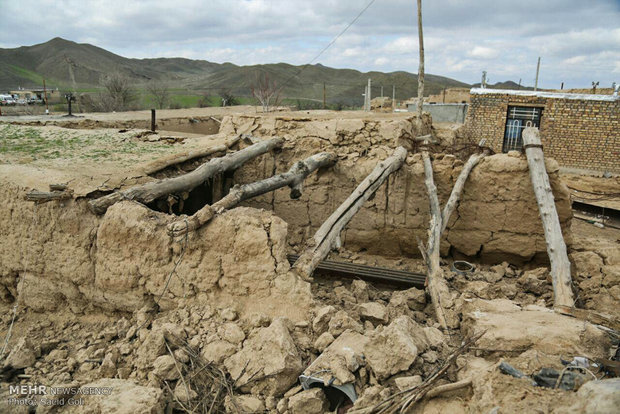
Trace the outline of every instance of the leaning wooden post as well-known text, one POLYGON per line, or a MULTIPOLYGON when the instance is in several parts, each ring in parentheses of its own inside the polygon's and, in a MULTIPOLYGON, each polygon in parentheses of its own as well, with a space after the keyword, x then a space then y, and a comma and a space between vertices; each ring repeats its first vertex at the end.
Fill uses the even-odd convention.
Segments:
POLYGON ((554 294, 554 306, 561 306, 574 307, 574 300, 571 285, 570 263, 568 258, 566 245, 562 233, 559 219, 556 209, 554 198, 545 165, 543 152, 538 128, 528 127, 523 132, 523 141, 532 183, 537 201, 544 230, 548 254, 551 264, 551 272, 554 294))
POLYGON ((191 216, 174 222, 168 225, 168 232, 176 238, 199 228, 211 220, 213 216, 231 208, 243 201, 275 190, 287 186, 291 188, 290 198, 295 199, 301 197, 303 181, 310 173, 320 168, 329 166, 336 162, 336 155, 325 152, 317 154, 295 163, 288 171, 257 182, 234 186, 226 196, 212 205, 206 205, 191 216))
MULTIPOLYGON (((445 231, 450 217, 460 199, 466 181, 474 167, 479 163, 481 159, 485 157, 489 152, 486 148, 481 151, 483 152, 472 154, 463 167, 456 181, 449 198, 444 207, 442 214, 442 218, 441 235, 445 231)), ((479 142, 479 147, 483 146, 485 142, 484 139, 479 142)))
POLYGON ((273 138, 268 140, 258 142, 244 149, 219 158, 215 158, 203 164, 191 172, 177 177, 159 180, 135 186, 122 191, 118 191, 89 202, 90 210, 97 214, 104 214, 110 206, 125 199, 137 201, 146 204, 166 195, 190 191, 218 173, 238 168, 249 160, 283 145, 284 141, 282 138, 273 138))
POLYGON ((437 194, 437 189, 434 182, 432 165, 428 151, 423 150, 422 155, 425 173, 425 183, 429 197, 430 211, 430 224, 428 232, 428 240, 426 250, 420 241, 419 248, 427 264, 428 269, 427 276, 427 286, 438 321, 444 329, 448 328, 445 308, 451 306, 452 302, 448 287, 444 278, 442 269, 440 265, 440 248, 442 225, 442 217, 437 194))
POLYGON ((390 175, 402 166, 407 156, 407 150, 403 147, 398 147, 392 155, 377 165, 373 170, 358 186, 352 193, 319 228, 312 239, 308 241, 306 249, 295 263, 292 270, 304 280, 309 280, 318 264, 326 257, 333 248, 337 248, 341 245, 340 233, 364 204, 390 175))

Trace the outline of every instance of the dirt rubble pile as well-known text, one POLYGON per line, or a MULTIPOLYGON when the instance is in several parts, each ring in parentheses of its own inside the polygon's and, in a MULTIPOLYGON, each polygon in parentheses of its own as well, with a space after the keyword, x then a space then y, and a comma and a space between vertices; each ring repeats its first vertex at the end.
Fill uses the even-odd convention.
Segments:
MULTIPOLYGON (((262 137, 279 136, 288 139, 281 153, 248 163, 235 172, 234 183, 247 183, 285 171, 296 161, 321 151, 335 152, 340 158, 335 166, 306 180, 302 197, 291 201, 286 189, 282 189, 248 201, 245 205, 272 210, 289 224, 289 244, 301 246, 381 159, 385 159, 397 144, 409 141, 420 133, 410 119, 300 119, 281 117, 228 116, 223 118, 220 132, 229 134, 250 133, 262 137)), ((515 261, 527 261, 536 256, 546 258, 546 246, 525 156, 515 152, 487 157, 472 171, 465 187, 460 204, 451 218, 442 245, 442 254, 478 256, 484 260, 495 263, 508 259, 515 261)), ((342 235, 343 245, 352 250, 365 250, 371 253, 392 256, 419 256, 416 238, 426 239, 429 206, 424 181, 424 172, 421 155, 412 153, 403 167, 389 177, 387 185, 382 186, 354 218, 342 235)), ((440 203, 445 203, 463 165, 462 161, 450 154, 435 154, 433 167, 440 203)), ((547 160, 547 166, 563 231, 570 245, 570 194, 558 176, 559 166, 554 160, 547 160)))
MULTIPOLYGON (((324 150, 338 154, 338 164, 307 178, 301 199, 290 200, 287 190, 278 190, 223 213, 185 238, 172 240, 165 228, 179 217, 157 212, 132 201, 117 202, 101 217, 89 212, 86 198, 36 205, 22 200, 28 188, 7 182, 0 184, 0 323, 12 331, 5 355, 0 356, 0 412, 30 412, 28 406, 10 405, 9 400, 33 395, 11 393, 6 385, 35 384, 76 389, 97 387, 110 393, 84 396, 82 405, 39 403, 35 413, 153 413, 198 411, 211 407, 216 412, 324 413, 328 412, 371 413, 388 398, 426 386, 433 388, 461 381, 464 386, 423 399, 407 412, 432 413, 510 412, 603 413, 620 392, 617 380, 589 381, 577 392, 533 387, 529 378, 516 379, 498 371, 503 361, 531 376, 543 368, 565 369, 561 360, 584 357, 591 361, 608 360, 619 338, 591 323, 552 312, 553 294, 549 270, 535 260, 545 253, 545 242, 525 158, 516 153, 486 157, 472 172, 442 242, 443 255, 475 257, 477 263, 472 271, 456 271, 448 260, 441 263, 451 293, 451 311, 456 317, 455 329, 442 332, 427 294, 419 288, 404 289, 318 276, 310 283, 299 280, 290 270, 286 254, 298 249, 372 168, 399 144, 412 145, 412 138, 430 130, 430 120, 426 118, 420 132, 410 118, 317 119, 275 116, 229 116, 222 119, 221 134, 285 137, 283 150, 248 163, 234 173, 234 183, 250 182, 287 170, 295 161, 324 150), (484 331, 484 335, 432 384, 426 384, 468 337, 484 331)), ((427 238, 428 204, 420 156, 413 154, 376 194, 345 230, 338 260, 373 263, 372 253, 401 258, 381 258, 400 270, 423 270, 426 266, 417 258, 416 237, 427 238)), ((546 161, 560 218, 575 268, 575 286, 579 305, 605 313, 616 308, 620 287, 618 243, 572 237, 569 194, 559 179, 557 163, 546 161)), ((441 202, 445 202, 463 163, 451 154, 436 154, 433 167, 441 202)), ((54 395, 33 396, 50 402, 54 395)))

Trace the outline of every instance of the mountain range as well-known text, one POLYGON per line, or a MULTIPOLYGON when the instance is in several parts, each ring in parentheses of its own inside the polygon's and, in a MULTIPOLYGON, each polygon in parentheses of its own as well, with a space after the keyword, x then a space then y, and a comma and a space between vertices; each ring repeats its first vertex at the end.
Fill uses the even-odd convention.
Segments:
MULTIPOLYGON (((102 76, 114 72, 118 72, 128 77, 136 88, 144 88, 148 81, 158 81, 175 90, 191 91, 196 94, 215 94, 224 90, 236 96, 251 96, 251 87, 257 84, 258 78, 268 76, 271 81, 282 88, 281 97, 322 101, 324 84, 327 102, 348 105, 361 105, 363 101, 362 94, 368 79, 372 79, 372 96, 379 96, 383 86, 384 96, 391 96, 394 85, 397 99, 406 99, 417 95, 417 74, 400 71, 388 73, 376 72, 362 72, 350 69, 335 69, 320 64, 299 66, 284 63, 241 66, 230 63, 219 64, 203 60, 194 60, 182 58, 158 58, 142 59, 126 58, 90 44, 81 44, 57 37, 45 43, 9 49, 0 49, 0 92, 20 88, 42 87, 44 77, 48 87, 77 91, 87 91, 99 88, 102 76)), ((425 95, 434 94, 451 87, 470 87, 471 85, 446 77, 425 73, 425 95)))

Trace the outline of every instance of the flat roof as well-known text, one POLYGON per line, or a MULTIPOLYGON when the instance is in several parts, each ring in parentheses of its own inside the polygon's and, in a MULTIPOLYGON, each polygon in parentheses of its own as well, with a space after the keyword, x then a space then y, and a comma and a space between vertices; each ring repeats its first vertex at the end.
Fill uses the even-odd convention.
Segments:
POLYGON ((529 96, 556 99, 585 100, 602 101, 607 101, 612 102, 620 100, 620 96, 608 95, 585 94, 569 93, 548 92, 542 91, 512 90, 480 88, 471 88, 470 94, 482 95, 487 94, 500 94, 518 96, 529 96))

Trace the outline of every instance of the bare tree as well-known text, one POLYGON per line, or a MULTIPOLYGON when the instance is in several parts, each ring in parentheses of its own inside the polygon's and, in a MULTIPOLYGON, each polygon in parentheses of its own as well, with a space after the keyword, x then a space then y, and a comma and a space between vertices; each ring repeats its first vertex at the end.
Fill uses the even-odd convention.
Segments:
POLYGON ((256 83, 251 87, 252 95, 261 103, 264 112, 268 112, 271 106, 277 106, 280 98, 280 90, 277 86, 276 82, 270 80, 269 76, 266 72, 263 76, 257 76, 256 83))
POLYGON ((170 91, 168 87, 164 83, 152 80, 147 84, 147 92, 153 97, 151 97, 158 109, 163 109, 167 104, 169 100, 170 96, 170 91))
POLYGON ((422 14, 422 7, 421 0, 417 0, 418 24, 419 46, 419 58, 418 81, 418 122, 421 124, 423 109, 424 79, 424 52, 423 37, 422 14))
POLYGON ((102 76, 99 83, 105 88, 105 92, 100 95, 100 109, 106 111, 126 110, 131 103, 136 99, 135 93, 131 87, 129 78, 126 76, 118 72, 114 72, 110 74, 102 76))

